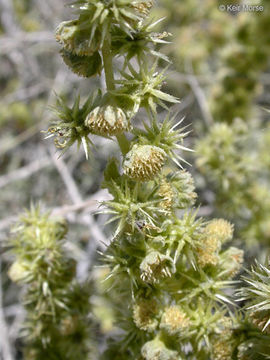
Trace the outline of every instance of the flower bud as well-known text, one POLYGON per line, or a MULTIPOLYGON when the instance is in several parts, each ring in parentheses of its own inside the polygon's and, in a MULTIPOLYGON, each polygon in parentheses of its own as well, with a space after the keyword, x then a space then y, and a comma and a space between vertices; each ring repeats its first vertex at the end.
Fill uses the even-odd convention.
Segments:
POLYGON ((39 351, 37 349, 29 347, 26 347, 24 351, 24 358, 28 360, 34 360, 38 359, 39 355, 39 351))
POLYGON ((235 277, 240 270, 244 260, 244 251, 235 247, 231 247, 225 251, 221 256, 222 263, 221 264, 221 268, 225 270, 223 270, 225 276, 231 278, 235 277))
POLYGON ((202 244, 197 248, 197 253, 198 263, 203 267, 207 265, 211 265, 216 266, 219 261, 219 257, 218 254, 220 250, 223 243, 230 240, 232 238, 233 230, 233 226, 227 221, 223 219, 214 219, 208 223, 204 230, 204 236, 202 244))
POLYGON ((270 327, 269 323, 270 315, 269 310, 264 310, 266 311, 259 311, 251 312, 250 315, 253 324, 259 329, 267 334, 270 334, 270 327))
POLYGON ((60 331, 61 335, 67 336, 71 335, 76 332, 78 325, 78 317, 74 315, 72 316, 68 316, 62 319, 60 325, 60 331))
POLYGON ((154 1, 152 0, 143 0, 145 1, 140 1, 136 2, 133 4, 132 5, 136 11, 140 14, 144 16, 146 16, 150 13, 149 12, 153 5, 154 1))
POLYGON ((140 264, 141 276, 142 280, 149 283, 154 283, 159 282, 160 278, 169 277, 175 272, 175 266, 171 257, 162 254, 157 251, 151 251, 144 259, 140 264))
POLYGON ((156 316, 158 312, 157 304, 155 300, 151 299, 140 299, 134 304, 133 309, 133 319, 137 327, 142 330, 147 331, 153 331, 157 328, 158 322, 156 318, 156 316))
POLYGON ((194 191, 195 189, 193 179, 190 173, 184 170, 182 170, 173 173, 166 177, 166 179, 163 179, 158 190, 158 194, 162 199, 159 205, 167 210, 174 208, 184 209, 193 205, 197 196, 194 191))
POLYGON ((79 28, 78 24, 78 20, 72 20, 70 21, 64 21, 57 27, 55 35, 57 41, 63 46, 65 50, 79 56, 92 56, 95 52, 99 50, 101 41, 100 33, 96 32, 94 37, 91 38, 91 32, 88 30, 83 30, 79 28))
POLYGON ((218 264, 219 260, 219 258, 215 250, 216 248, 216 244, 215 242, 211 243, 211 241, 207 241, 200 246, 196 248, 196 252, 198 263, 201 267, 205 267, 206 265, 210 265, 215 266, 218 264))
POLYGON ((175 194, 176 194, 174 202, 175 202, 175 206, 180 209, 184 209, 193 205, 196 199, 197 195, 194 191, 195 191, 194 181, 191 175, 188 171, 184 170, 179 170, 181 171, 174 172, 171 178, 170 177, 170 181, 172 185, 175 190, 175 194))
POLYGON ((56 29, 55 33, 55 37, 57 41, 67 49, 67 50, 72 51, 75 49, 74 42, 74 38, 76 33, 78 29, 77 25, 78 21, 76 20, 73 20, 69 21, 65 21, 60 23, 56 29))
POLYGON ((85 126, 90 129, 91 132, 97 135, 104 136, 113 136, 121 134, 125 131, 129 130, 129 123, 127 119, 125 114, 121 108, 109 105, 105 105, 107 106, 97 107, 88 114, 85 121, 85 126))
POLYGON ((166 180, 162 180, 158 191, 158 195, 163 199, 160 202, 160 206, 165 209, 167 210, 171 210, 172 207, 174 202, 175 197, 173 196, 175 195, 173 189, 172 185, 168 182, 166 180))
POLYGON ((179 358, 177 352, 172 350, 168 349, 163 342, 156 338, 155 340, 149 341, 143 345, 141 352, 142 355, 145 360, 179 360, 179 358))
POLYGON ((220 337, 214 341, 213 345, 212 346, 212 350, 213 360, 231 360, 232 358, 233 352, 233 348, 232 344, 229 340, 228 338, 221 336, 224 334, 220 334, 220 337))
POLYGON ((16 283, 22 281, 28 274, 29 269, 29 265, 27 262, 23 261, 17 260, 11 266, 8 271, 8 275, 11 280, 16 283))
POLYGON ((206 249, 206 251, 202 251, 202 249, 198 249, 197 253, 198 257, 198 262, 201 267, 205 267, 206 265, 210 265, 215 266, 218 264, 218 260, 219 260, 217 255, 216 254, 208 253, 206 249))
POLYGON ((212 236, 216 238, 221 244, 232 239, 233 231, 233 226, 227 221, 223 219, 214 219, 206 226, 205 231, 207 235, 208 236, 212 236))
POLYGON ((180 306, 168 306, 164 311, 161 320, 160 327, 165 330, 171 335, 175 335, 175 334, 180 332, 187 328, 189 326, 190 322, 186 314, 182 309, 180 306))
POLYGON ((66 65, 76 74, 83 77, 90 77, 100 73, 101 72, 102 64, 101 56, 100 56, 99 52, 95 52, 92 56, 81 55, 77 55, 64 49, 63 48, 60 52, 60 53, 66 65))
POLYGON ((166 154, 164 150, 158 147, 150 145, 139 145, 135 144, 126 156, 123 167, 125 174, 131 178, 138 181, 148 181, 154 178, 161 170, 165 162, 166 154))

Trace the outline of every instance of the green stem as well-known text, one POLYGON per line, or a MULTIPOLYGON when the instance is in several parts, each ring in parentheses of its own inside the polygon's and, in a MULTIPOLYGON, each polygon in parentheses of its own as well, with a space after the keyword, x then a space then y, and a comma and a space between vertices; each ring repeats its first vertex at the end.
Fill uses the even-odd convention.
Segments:
POLYGON ((111 51, 111 39, 109 33, 107 37, 104 41, 102 49, 102 53, 104 69, 106 82, 107 88, 107 90, 114 90, 115 88, 114 79, 113 66, 112 59, 113 59, 111 51))
POLYGON ((121 134, 116 136, 120 149, 123 155, 126 155, 129 151, 130 147, 130 143, 124 134, 121 134))
MULTIPOLYGON (((102 49, 103 64, 104 66, 105 77, 107 89, 108 91, 113 90, 115 90, 114 76, 113 67, 113 57, 111 51, 111 38, 109 33, 107 37, 104 41, 102 49)), ((123 155, 124 155, 129 151, 130 145, 128 140, 124 134, 123 134, 116 136, 120 149, 123 155)))

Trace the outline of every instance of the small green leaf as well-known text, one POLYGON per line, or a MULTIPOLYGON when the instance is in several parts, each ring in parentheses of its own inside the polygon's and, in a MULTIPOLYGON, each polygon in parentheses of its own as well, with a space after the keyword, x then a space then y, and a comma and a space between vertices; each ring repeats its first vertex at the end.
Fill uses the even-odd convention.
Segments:
POLYGON ((175 97, 171 95, 165 93, 159 90, 155 89, 151 89, 151 93, 155 96, 165 101, 175 103, 179 103, 179 100, 175 97))
POLYGON ((118 161, 114 158, 112 158, 108 161, 107 166, 104 172, 104 178, 106 182, 108 182, 112 180, 117 183, 120 177, 120 175, 118 169, 118 161))

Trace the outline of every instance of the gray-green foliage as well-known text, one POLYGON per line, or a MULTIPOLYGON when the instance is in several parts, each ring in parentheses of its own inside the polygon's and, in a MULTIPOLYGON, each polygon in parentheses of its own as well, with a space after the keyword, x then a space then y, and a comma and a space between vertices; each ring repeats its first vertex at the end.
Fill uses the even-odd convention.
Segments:
MULTIPOLYGON (((195 0, 190 0, 184 3, 171 0, 160 0, 160 12, 168 15, 167 28, 174 33, 174 41, 167 47, 174 58, 175 66, 187 75, 196 74, 199 80, 198 84, 206 94, 206 104, 209 114, 204 125, 197 122, 198 139, 195 146, 195 155, 198 171, 203 176, 202 203, 210 187, 213 192, 215 210, 222 216, 228 217, 235 223, 238 237, 250 248, 256 248, 258 243, 269 244, 269 223, 267 215, 269 211, 269 176, 267 123, 268 115, 266 111, 256 107, 258 97, 268 90, 263 81, 269 62, 269 35, 266 28, 270 18, 269 2, 262 0, 257 2, 264 10, 258 12, 246 11, 232 12, 219 10, 219 5, 227 5, 228 2, 209 0, 202 2, 195 0)), ((205 113, 200 112, 199 118, 205 117, 205 113)), ((228 4, 238 5, 237 0, 228 4)))
POLYGON ((63 221, 52 220, 48 214, 42 214, 39 208, 32 207, 30 211, 25 213, 13 229, 13 233, 11 241, 12 251, 16 258, 9 270, 9 276, 15 282, 24 286, 25 290, 23 297, 23 303, 27 313, 22 330, 22 334, 26 344, 24 351, 24 359, 90 359, 90 355, 92 346, 90 338, 91 334, 91 321, 89 317, 90 307, 89 299, 91 287, 89 283, 79 283, 75 280, 76 268, 76 262, 69 255, 65 247, 65 238, 67 231, 67 224, 63 221))

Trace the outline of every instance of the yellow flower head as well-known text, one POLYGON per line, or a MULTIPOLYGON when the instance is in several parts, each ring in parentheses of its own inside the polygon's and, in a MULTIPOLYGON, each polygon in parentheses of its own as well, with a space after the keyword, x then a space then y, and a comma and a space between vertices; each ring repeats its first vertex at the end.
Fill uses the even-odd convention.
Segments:
POLYGON ((189 326, 190 322, 186 314, 182 309, 180 306, 174 305, 175 306, 170 306, 166 308, 162 316, 160 326, 163 329, 167 330, 169 334, 173 335, 176 333, 181 331, 189 326))
POLYGON ((131 178, 138 181, 148 181, 153 179, 161 170, 165 162, 166 154, 164 150, 158 147, 150 145, 134 145, 127 155, 123 166, 125 174, 131 178))
POLYGON ((121 108, 115 107, 110 105, 106 105, 108 106, 97 107, 89 113, 85 121, 85 126, 90 129, 92 133, 103 136, 113 136, 118 135, 129 129, 129 124, 125 114, 121 108))
POLYGON ((154 317, 157 315, 158 310, 156 301, 153 299, 140 299, 134 304, 133 309, 133 319, 137 327, 143 330, 147 331, 151 331, 155 330, 158 324, 158 320, 154 317))
POLYGON ((232 225, 227 221, 223 219, 214 219, 206 226, 205 231, 207 235, 207 236, 216 238, 221 244, 232 239, 233 231, 233 225, 232 225))

